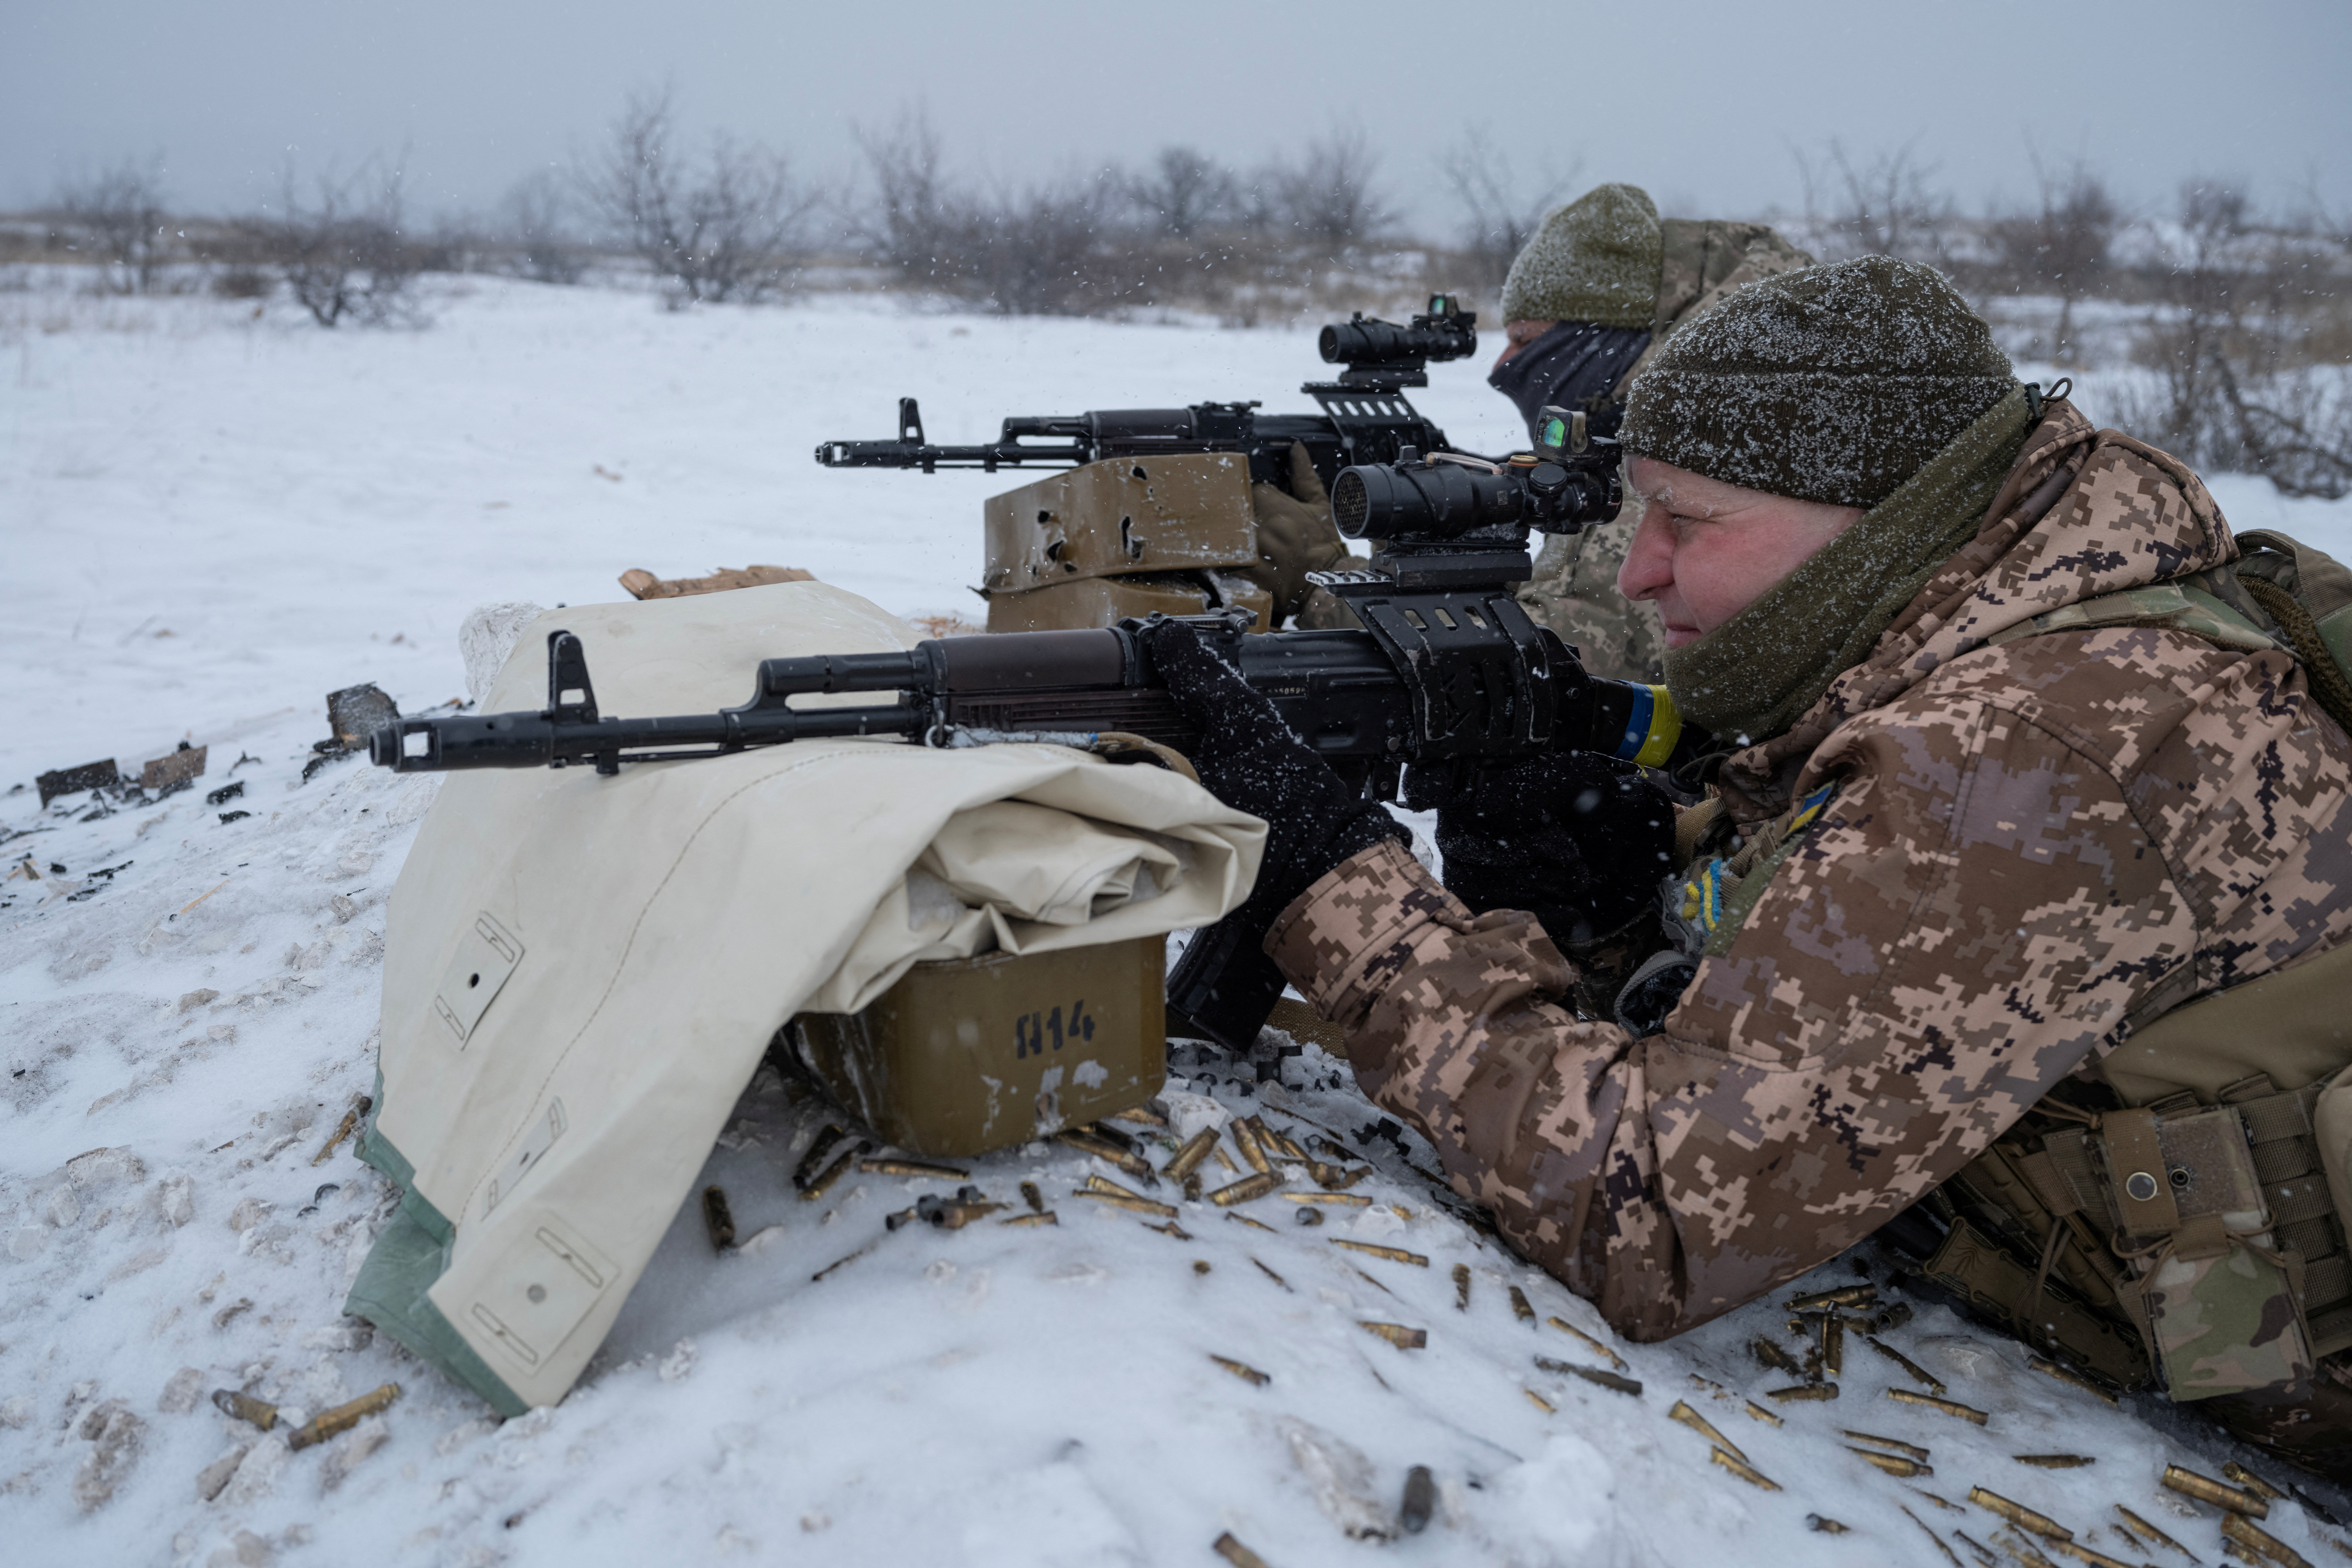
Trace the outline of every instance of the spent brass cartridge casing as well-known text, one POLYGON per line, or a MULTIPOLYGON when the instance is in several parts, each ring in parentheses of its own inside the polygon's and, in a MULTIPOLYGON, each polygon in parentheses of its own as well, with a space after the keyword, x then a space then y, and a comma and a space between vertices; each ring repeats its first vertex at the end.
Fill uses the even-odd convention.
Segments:
POLYGON ((2226 1541, 2233 1542, 2261 1559, 2285 1568, 2312 1568, 2306 1559, 2239 1514, 2231 1513, 2221 1521, 2221 1531, 2226 1541))
POLYGON ((1767 1392, 1765 1397, 1782 1403, 1834 1401, 1840 1396, 1837 1384, 1809 1384, 1767 1392))
POLYGON ((1848 1451, 1860 1457, 1868 1463, 1886 1473, 1900 1478, 1931 1477, 1934 1473, 1932 1467, 1919 1460, 1897 1454, 1885 1453, 1848 1446, 1848 1451))
POLYGON ((1356 1272, 1360 1278, 1381 1291, 1393 1297, 1395 1293, 1379 1280, 1359 1268, 1350 1265, 1351 1271, 1356 1272))
POLYGON ((1213 1544, 1213 1549, 1235 1568, 1269 1568, 1264 1560, 1228 1532, 1221 1534, 1213 1544))
POLYGON ((1752 1485, 1767 1490, 1777 1491, 1782 1489, 1780 1486, 1746 1463, 1718 1447, 1710 1449, 1710 1461, 1752 1485))
POLYGON ((1271 1163, 1261 1146, 1255 1131, 1246 1119, 1238 1119, 1230 1124, 1233 1140, 1243 1159, 1254 1173, 1265 1174, 1271 1171, 1271 1163))
POLYGON ((1150 1105, 1131 1107, 1115 1113, 1110 1120, 1126 1121, 1145 1126, 1163 1129, 1169 1126, 1167 1118, 1150 1105))
POLYGON ((1295 1218, 1299 1225, 1309 1226, 1317 1226, 1324 1224, 1324 1217, 1320 1210, 1307 1208, 1296 1211, 1295 1218))
POLYGON ((1176 1239, 1189 1241, 1192 1238, 1190 1233, 1186 1231, 1173 1219, 1160 1225, 1147 1225, 1143 1228, 1163 1234, 1176 1239))
POLYGON ((1347 1206, 1353 1207, 1368 1206, 1371 1201, 1368 1196, 1328 1192, 1299 1192, 1282 1194, 1286 1200, 1298 1205, 1347 1206))
POLYGON ((1874 1315, 1871 1327, 1877 1332, 1885 1332, 1907 1324, 1914 1315, 1914 1310, 1909 1302, 1897 1302, 1874 1315))
POLYGON ((1932 1455, 1929 1448, 1900 1440, 1851 1429, 1840 1429, 1843 1436, 1863 1442, 1875 1445, 1905 1454, 1921 1461, 1927 1461, 1932 1455))
POLYGON ((1842 1535, 1849 1532, 1849 1527, 1839 1521, 1816 1513, 1807 1515, 1808 1528, 1815 1532, 1842 1535))
POLYGON ((1885 1393, 1891 1400, 1933 1410, 1982 1426, 1989 1422, 1989 1413, 1949 1400, 1914 1393, 1908 1390, 1889 1388, 1885 1393))
POLYGON ((1270 1375, 1241 1362, 1212 1353, 1209 1359, 1233 1374, 1255 1386, 1264 1386, 1270 1382, 1270 1375))
POLYGON ((1838 1307, 1866 1308, 1877 1304, 1877 1287, 1861 1283, 1790 1300, 1785 1305, 1788 1310, 1805 1312, 1820 1311, 1838 1307))
POLYGON ((1971 1487, 1968 1500, 2030 1533, 2058 1541, 2072 1541, 2073 1532, 2048 1517, 1980 1487, 1971 1487))
POLYGON ((1056 1140, 1070 1148, 1101 1160, 1147 1185, 1157 1184, 1158 1174, 1140 1156, 1091 1131, 1067 1130, 1056 1135, 1056 1140))
POLYGON ((277 1405, 236 1391, 219 1388, 212 1395, 213 1404, 225 1414, 249 1423, 265 1432, 273 1429, 278 1420, 277 1405))
POLYGON ((1046 1212, 1041 1193, 1035 1183, 1031 1181, 1024 1181, 1019 1185, 1019 1191, 1034 1215, 1046 1212))
POLYGON ((289 1436, 289 1448, 299 1450, 324 1441, 357 1425, 362 1419, 384 1410, 401 1395, 398 1384, 387 1383, 365 1394, 321 1413, 289 1436))
POLYGON ((701 1195, 701 1207, 708 1235, 714 1250, 722 1253, 733 1247, 736 1240, 736 1230, 730 1204, 722 1188, 715 1184, 705 1186, 701 1195))
POLYGON ((1234 1163, 1231 1156, 1227 1154, 1222 1145, 1213 1145, 1211 1152, 1219 1164, 1226 1173, 1238 1174, 1242 1168, 1234 1163))
POLYGON ((1310 1163, 1307 1168, 1310 1176, 1319 1186, 1330 1191, 1340 1191, 1352 1187, 1372 1173, 1370 1166, 1341 1167, 1310 1163))
POLYGON ((1165 1218, 1172 1218, 1178 1212, 1174 1205, 1122 1193, 1080 1189, 1072 1193, 1072 1196, 1111 1206, 1165 1218))
POLYGON ((1212 1272, 1212 1266, 1204 1259, 1194 1259, 1192 1266, 1195 1275, 1204 1276, 1212 1272))
POLYGON ((835 1147, 847 1134, 840 1125, 829 1123, 822 1129, 796 1165, 792 1177, 793 1186, 803 1191, 835 1147))
POLYGON ((1787 1351, 1768 1338, 1759 1335, 1749 1342, 1749 1350, 1759 1363, 1769 1370, 1780 1370, 1792 1376, 1802 1376, 1803 1373, 1801 1366, 1787 1351))
POLYGON ((2028 1358, 2028 1366, 2032 1370, 2095 1395, 2112 1407, 2119 1406, 2117 1397, 2086 1377, 2045 1357, 2034 1355, 2028 1358))
POLYGON ((2000 1561, 1989 1548, 1977 1542, 1964 1531, 1956 1529, 1954 1532, 1955 1538, 1966 1545, 1979 1562, 1983 1568, 1993 1568, 2000 1561))
POLYGON ((1360 1321, 1360 1326, 1388 1342, 1401 1350, 1424 1349, 1427 1342, 1426 1331, 1420 1328, 1412 1328, 1394 1323, 1366 1321, 1360 1321))
POLYGON ((1183 1176, 1181 1184, 1181 1194, 1187 1202, 1198 1202, 1202 1194, 1202 1185, 1199 1173, 1195 1172, 1183 1176))
POLYGON ((1190 1177, 1216 1144, 1218 1134, 1213 1128, 1202 1128, 1183 1144, 1162 1168, 1162 1174, 1180 1183, 1190 1177))
POLYGON ((1457 1310, 1466 1311, 1471 1293, 1471 1275, 1467 1264, 1457 1264, 1453 1267, 1452 1277, 1456 1291, 1457 1310))
POLYGON ((1752 1418, 1777 1427, 1784 1425, 1783 1417, 1773 1412, 1750 1401, 1745 1404, 1745 1411, 1752 1418))
POLYGON ((2072 1541, 2054 1541, 2050 1542, 2051 1549, 2062 1556, 2090 1564, 2092 1568, 2135 1568, 2132 1564, 2072 1541))
POLYGON ((1940 1395, 1948 1392, 1946 1384, 1899 1352, 1872 1335, 1864 1335, 1864 1342, 1880 1355, 1894 1363, 1932 1393, 1940 1395))
POLYGON ((2268 1501, 2256 1494, 2231 1487, 2176 1465, 2168 1465, 2161 1477, 2161 1484, 2167 1489, 2228 1510, 2258 1519, 2266 1518, 2269 1507, 2268 1501))
POLYGON ((886 1231, 893 1234, 900 1228, 914 1222, 919 1216, 919 1211, 913 1205, 885 1215, 886 1231))
POLYGON ((1537 1314, 1528 1300, 1521 1287, 1514 1285, 1508 1287, 1508 1295, 1516 1319, 1531 1322, 1536 1321, 1537 1314))
POLYGON ((1828 1375, 1833 1379, 1842 1375, 1843 1335, 1843 1320, 1833 1311, 1822 1317, 1820 1346, 1822 1364, 1828 1375))
POLYGON ((938 1229, 960 1229, 986 1215, 1004 1209, 1007 1205, 991 1201, 968 1201, 935 1202, 928 1198, 917 1205, 919 1215, 938 1229))
POLYGON ((352 1131, 372 1103, 370 1097, 362 1096, 345 1114, 330 1138, 310 1163, 314 1166, 323 1163, 352 1131))
POLYGON ((1250 1260, 1265 1277, 1287 1292, 1292 1289, 1282 1276, 1256 1258, 1252 1257, 1250 1260))
POLYGON ((1408 1470, 1399 1513, 1399 1521, 1408 1533, 1418 1534, 1424 1530, 1435 1509, 1436 1489, 1432 1471, 1428 1467, 1416 1465, 1408 1470))
POLYGON ((1713 1445, 1719 1447, 1742 1462, 1748 1462, 1748 1456, 1735 1444, 1726 1437, 1685 1402, 1677 1401, 1668 1413, 1669 1418, 1696 1431, 1713 1445))
POLYGON ((1905 1505, 1898 1504, 1898 1508, 1928 1536, 1953 1568, 1964 1568, 1958 1556, 1943 1540, 1916 1514, 1905 1505))
POLYGON ((860 1155, 870 1145, 862 1142, 844 1153, 805 1185, 801 1192, 803 1201, 817 1201, 822 1199, 846 1172, 857 1162, 860 1155))
POLYGON ((2032 1467, 2052 1469, 2060 1469, 2087 1467, 2096 1462, 2093 1457, 2058 1453, 2049 1454, 2029 1455, 2022 1454, 2011 1456, 2016 1462, 2032 1467))
POLYGON ((1556 1407, 1542 1396, 1532 1390, 1523 1388, 1522 1393, 1538 1409, 1546 1414, 1556 1414, 1556 1407))
POLYGON ((860 1159, 858 1167, 863 1173, 894 1175, 905 1177, 961 1181, 968 1181, 971 1173, 965 1170, 932 1163, 885 1157, 860 1159))
POLYGON ((1083 1179, 1076 1192, 1104 1194, 1147 1202, 1154 1202, 1143 1194, 1126 1188, 1097 1174, 1091 1173, 1083 1179))
POLYGON ((1643 1394, 1643 1385, 1641 1382, 1622 1376, 1610 1371, 1556 1362, 1549 1363, 1548 1370, 1554 1370, 1572 1375, 1611 1390, 1638 1397, 1643 1394))
POLYGON ((1286 1132, 1266 1128, 1261 1117, 1257 1121, 1261 1136, 1261 1143, 1266 1145, 1269 1152, 1289 1163, 1304 1165, 1315 1163, 1301 1146, 1286 1132), (1271 1137, 1272 1144, 1266 1144, 1266 1140, 1271 1137))
POLYGON ((1590 1334, 1574 1327, 1556 1315, 1546 1319, 1549 1325, 1566 1333, 1604 1358, 1615 1368, 1622 1372, 1628 1365, 1610 1346, 1590 1334))
POLYGON ((870 1242, 866 1246, 841 1258, 811 1276, 812 1282, 821 1282, 844 1267, 873 1251, 876 1244, 870 1242))
POLYGON ((1123 1152, 1134 1152, 1137 1139, 1123 1131, 1110 1125, 1105 1121, 1098 1121, 1081 1128, 1067 1131, 1109 1142, 1123 1152))
POLYGON ((2242 1489, 2268 1500, 2284 1500, 2286 1494, 2235 1461, 2230 1461, 2222 1466, 2224 1477, 2242 1489))
POLYGON ((1266 1225, 1252 1216, 1236 1212, 1228 1211, 1224 1217, 1229 1220, 1272 1234, 1277 1234, 1272 1226, 1266 1225))
POLYGON ((1207 1194, 1210 1202, 1220 1206, 1228 1206, 1270 1194, 1280 1187, 1282 1178, 1267 1172, 1250 1175, 1207 1194))
POLYGON ((1398 1247, 1334 1237, 1330 1238, 1332 1245, 1369 1256, 1423 1268, 1428 1267, 1429 1260, 1426 1257, 1398 1247))
POLYGON ((2136 1534, 2146 1542, 2188 1557, 2193 1563, 2199 1561, 2175 1540, 2126 1507, 2117 1504, 2114 1510, 2124 1521, 2123 1528, 2129 1533, 2136 1534))
POLYGON ((1034 1213, 1015 1215, 998 1223, 1005 1226, 1058 1226, 1058 1216, 1054 1211, 1041 1211, 1034 1213))

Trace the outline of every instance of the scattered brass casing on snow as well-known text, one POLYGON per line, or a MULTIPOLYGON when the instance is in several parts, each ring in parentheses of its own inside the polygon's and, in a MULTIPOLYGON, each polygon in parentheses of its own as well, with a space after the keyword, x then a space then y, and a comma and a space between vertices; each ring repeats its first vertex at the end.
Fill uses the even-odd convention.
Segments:
POLYGON ((1901 1478, 1933 1476, 1933 1468, 1919 1460, 1897 1454, 1891 1454, 1849 1446, 1848 1451, 1861 1457, 1868 1463, 1886 1473, 1901 1478))
POLYGON ((736 1231, 730 1204, 722 1188, 714 1184, 706 1185, 701 1195, 701 1210, 709 1241, 715 1251, 722 1253, 735 1246, 736 1231))
POLYGON ((1948 1392, 1946 1384, 1899 1352, 1872 1335, 1864 1335, 1864 1342, 1883 1357, 1892 1362, 1932 1393, 1940 1395, 1948 1392))
POLYGON ((1746 1481, 1763 1489, 1776 1491, 1782 1489, 1778 1484, 1718 1447, 1710 1450, 1711 1462, 1746 1481))
POLYGON ((1471 1289, 1471 1275, 1467 1264, 1457 1264, 1453 1267, 1452 1277, 1456 1289, 1457 1310, 1466 1311, 1469 1302, 1471 1289))
POLYGON ((1900 1440, 1851 1429, 1841 1429, 1842 1435, 1847 1437, 1889 1448, 1923 1461, 1929 1459, 1931 1451, 1927 1447, 1900 1440))
POLYGON ((1269 1568, 1264 1560, 1228 1532, 1220 1535, 1213 1544, 1213 1549, 1235 1568, 1269 1568))
POLYGON ((999 1222, 1003 1225, 1017 1226, 1058 1226, 1058 1216, 1054 1211, 1042 1211, 1029 1214, 1015 1215, 999 1222))
POLYGON ((864 1173, 962 1181, 969 1180, 969 1171, 933 1163, 891 1158, 868 1158, 859 1161, 859 1169, 864 1173))
POLYGON ((1299 1192, 1282 1194, 1286 1201, 1300 1205, 1351 1206, 1368 1206, 1371 1201, 1368 1196, 1329 1192, 1299 1192))
POLYGON ((1867 1283, 1836 1289, 1790 1300, 1785 1304, 1787 1310, 1803 1312, 1819 1311, 1837 1307, 1864 1308, 1876 1305, 1877 1287, 1867 1283))
POLYGON ((812 1202, 822 1199, 857 1160, 861 1152, 871 1145, 862 1142, 843 1154, 801 1189, 801 1199, 812 1202))
POLYGON ((2096 1462, 2093 1457, 2066 1454, 2021 1455, 2012 1456, 2016 1462, 2042 1468, 2059 1469, 2086 1467, 2096 1462))
POLYGON ((839 1124, 828 1123, 820 1131, 796 1165, 792 1177, 792 1183, 795 1189, 804 1190, 825 1159, 847 1133, 839 1124))
POLYGON ((1214 1128, 1202 1128, 1183 1144, 1162 1168, 1161 1174, 1180 1183, 1192 1174, 1217 1143, 1218 1134, 1214 1128))
POLYGON ((2256 1494, 2233 1488, 2176 1465, 2168 1465, 2161 1478, 2161 1483, 2165 1488, 2228 1510, 2258 1519, 2266 1518, 2269 1508, 2268 1501, 2256 1494))
POLYGON ((1330 1239, 1332 1245, 1367 1255, 1419 1267, 1427 1268, 1429 1260, 1426 1257, 1397 1247, 1335 1237, 1330 1239))
POLYGON ((1989 1422, 1989 1413, 1953 1401, 1914 1393, 1908 1390, 1890 1388, 1885 1392, 1891 1400, 1933 1410, 1982 1426, 1989 1422))
POLYGON ((2260 1558, 2285 1568, 2312 1568, 2307 1560, 2242 1516, 2233 1512, 2225 1517, 2221 1523, 2221 1531, 2226 1541, 2233 1542, 2260 1558))
POLYGON ((1174 1205, 1128 1194, 1081 1189, 1073 1193, 1072 1196, 1134 1212, 1171 1219, 1177 1212, 1174 1205))
POLYGON ((1427 1340, 1426 1331, 1419 1328, 1411 1328, 1394 1323, 1366 1321, 1360 1321, 1360 1326, 1402 1350, 1425 1348, 1427 1340))
POLYGON ((1766 1397, 1781 1403, 1834 1401, 1839 1397, 1839 1388, 1835 1383, 1802 1384, 1767 1392, 1766 1397))
POLYGON ((1212 1353, 1209 1358, 1214 1363, 1243 1380, 1257 1386, 1263 1386, 1270 1382, 1269 1374, 1249 1366, 1244 1363, 1212 1353))
POLYGON ((249 1423, 265 1432, 273 1429, 278 1421, 278 1407, 274 1405, 236 1391, 218 1388, 212 1395, 213 1402, 223 1413, 249 1423))
POLYGON ((1034 1182, 1024 1181, 1019 1185, 1019 1191, 1034 1215, 1045 1213, 1045 1205, 1039 1189, 1034 1182))
POLYGON ((1685 1402, 1678 1401, 1668 1412, 1669 1419, 1692 1428, 1712 1444, 1745 1464, 1748 1457, 1735 1444, 1726 1437, 1685 1402))
POLYGON ((1247 1119, 1236 1119, 1230 1127, 1234 1144, 1252 1171, 1262 1175, 1271 1172, 1271 1163, 1260 1143, 1255 1131, 1247 1119))
POLYGON ((1226 1206, 1265 1196, 1277 1190, 1282 1184, 1282 1178, 1268 1172, 1263 1172, 1246 1177, 1207 1194, 1210 1202, 1220 1206, 1226 1206))
POLYGON ((365 1394, 320 1414, 289 1436, 289 1448, 299 1450, 324 1441, 358 1424, 367 1416, 384 1410, 401 1395, 398 1384, 387 1383, 365 1394))
POLYGON ((2191 1563, 2198 1561, 2187 1550, 2159 1529, 2125 1506, 2116 1504, 2114 1510, 2122 1518, 2126 1532, 2136 1533, 2148 1542, 2190 1558, 2191 1563))
POLYGON ((2119 1406, 2117 1397, 2087 1378, 2045 1357, 2034 1355, 2028 1358, 2028 1365, 2030 1369, 2093 1394, 2112 1407, 2119 1406))
POLYGON ((1803 1376, 1803 1370, 1798 1362, 1775 1342, 1760 1335, 1749 1341, 1749 1349, 1758 1361, 1768 1369, 1781 1371, 1791 1376, 1803 1376))
POLYGON ((1508 1295, 1515 1316, 1519 1320, 1532 1322, 1536 1321, 1537 1315, 1520 1286, 1513 1285, 1508 1288, 1508 1295))
POLYGON ((1523 1388, 1522 1392, 1528 1399, 1545 1414, 1556 1414, 1556 1407, 1542 1396, 1532 1390, 1523 1388))
POLYGON ((1618 1371, 1626 1370, 1627 1364, 1612 1348, 1593 1336, 1574 1327, 1556 1315, 1546 1319, 1549 1325, 1568 1334, 1607 1360, 1618 1371))
POLYGON ((2267 1500, 2284 1500, 2286 1494, 2235 1461, 2230 1461, 2222 1467, 2225 1479, 2267 1500))
POLYGON ((1969 1501, 2031 1533, 2056 1541, 2071 1541, 2074 1532, 2047 1517, 1979 1486, 1972 1488, 1969 1495, 1969 1501))

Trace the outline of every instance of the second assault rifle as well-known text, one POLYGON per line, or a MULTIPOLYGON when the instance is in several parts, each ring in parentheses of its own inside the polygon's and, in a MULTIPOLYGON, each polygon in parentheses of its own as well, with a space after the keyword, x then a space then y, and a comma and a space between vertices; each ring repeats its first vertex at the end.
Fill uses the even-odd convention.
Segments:
POLYGON ((1139 458, 1173 454, 1233 452, 1247 455, 1251 480, 1281 483, 1287 476, 1291 444, 1302 442, 1326 487, 1349 465, 1393 463, 1406 447, 1426 452, 1446 448, 1445 434, 1412 406, 1402 389, 1427 385, 1426 363, 1463 358, 1476 352, 1475 314, 1462 311, 1453 295, 1433 295, 1429 310, 1402 326, 1361 316, 1321 328, 1318 348, 1324 362, 1347 366, 1337 380, 1301 387, 1324 411, 1319 415, 1261 415, 1258 403, 1203 403, 1173 409, 1097 410, 1073 416, 1006 416, 997 443, 941 447, 928 443, 916 398, 900 398, 897 439, 827 442, 816 447, 816 461, 827 467, 917 469, 1077 467, 1108 458, 1139 458))
MULTIPOLYGON (((1544 446, 1503 462, 1407 450, 1397 464, 1347 467, 1331 486, 1334 518, 1343 534, 1374 544, 1369 569, 1316 575, 1355 611, 1363 628, 1246 635, 1247 611, 1184 617, 1339 773, 1370 796, 1422 810, 1449 799, 1467 771, 1505 766, 1552 751, 1592 751, 1652 766, 1673 766, 1696 754, 1704 737, 1685 731, 1664 689, 1591 678, 1555 634, 1532 623, 1511 590, 1530 575, 1529 531, 1572 532, 1614 516, 1620 503, 1616 442, 1587 436, 1582 414, 1543 411, 1544 446)), ((776 658, 761 661, 750 701, 715 713, 622 720, 599 713, 581 639, 563 630, 549 634, 549 706, 541 711, 392 721, 371 736, 372 760, 398 772, 589 764, 610 775, 624 763, 709 757, 803 739, 893 736, 931 747, 1019 740, 1087 743, 1101 731, 1129 731, 1186 752, 1199 741, 1160 685, 1138 621, 1112 626, 927 640, 903 651, 776 658), (795 695, 864 691, 894 695, 869 706, 794 709, 795 695)), ((1200 1035, 1240 1049, 1253 1040, 1284 983, 1255 946, 1214 930, 1197 935, 1169 978, 1169 1002, 1200 1035)))

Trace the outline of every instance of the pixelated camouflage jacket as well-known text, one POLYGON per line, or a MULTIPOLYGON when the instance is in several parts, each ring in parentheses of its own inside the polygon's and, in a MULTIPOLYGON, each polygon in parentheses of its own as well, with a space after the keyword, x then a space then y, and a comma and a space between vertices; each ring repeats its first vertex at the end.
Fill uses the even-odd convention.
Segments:
MULTIPOLYGON (((1611 679, 1654 682, 1661 679, 1664 648, 1662 620, 1654 605, 1629 603, 1617 592, 1617 576, 1630 545, 1634 518, 1622 516, 1614 521, 1571 535, 1547 535, 1531 577, 1515 595, 1533 618, 1577 647, 1588 670, 1611 679)), ((1759 279, 1811 265, 1814 258, 1765 224, 1668 219, 1662 224, 1664 252, 1658 303, 1649 345, 1612 391, 1618 401, 1675 330, 1709 311, 1732 291, 1759 279)))
POLYGON ((1661 1034, 1643 1038, 1569 1011, 1573 970, 1528 914, 1472 915, 1392 844, 1352 857, 1284 910, 1266 947, 1300 992, 1343 1027, 1362 1088, 1429 1136, 1457 1191, 1489 1208, 1511 1242, 1638 1340, 1674 1335, 1763 1293, 1867 1235, 1979 1153, 2055 1083, 2111 1050, 2143 1013, 2312 956, 2352 935, 2352 743, 2309 696, 2304 672, 2286 654, 2237 652, 2177 631, 2126 625, 1989 641, 2057 606, 2229 562, 2237 548, 2204 486, 2174 458, 2089 423, 2059 401, 2035 427, 1986 525, 1791 732, 1731 758, 1720 784, 1735 821, 1763 824, 1831 782, 1832 800, 1780 859, 1730 942, 1703 957, 1661 1034))

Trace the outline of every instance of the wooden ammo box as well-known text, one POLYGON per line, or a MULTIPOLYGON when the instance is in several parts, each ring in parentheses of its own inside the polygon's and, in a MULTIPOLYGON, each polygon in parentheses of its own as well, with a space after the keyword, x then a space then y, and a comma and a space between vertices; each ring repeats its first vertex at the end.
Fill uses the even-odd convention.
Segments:
POLYGON ((1021 1143, 1138 1105, 1160 1091, 1165 1077, 1164 937, 1023 955, 1002 953, 918 964, 860 1014, 802 1014, 793 1022, 791 1040, 800 1059, 847 1109, 894 1145, 923 1156, 962 1157, 1021 1143))

